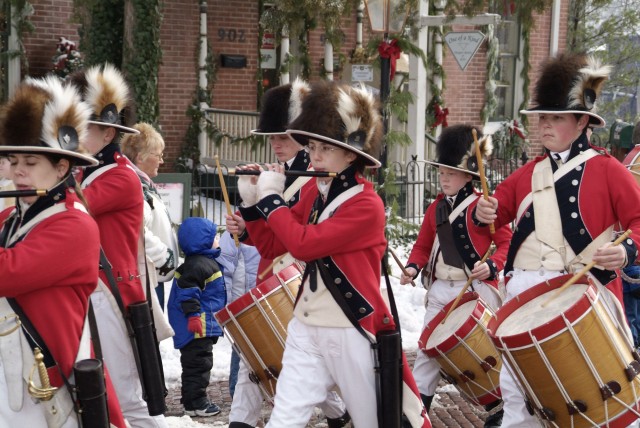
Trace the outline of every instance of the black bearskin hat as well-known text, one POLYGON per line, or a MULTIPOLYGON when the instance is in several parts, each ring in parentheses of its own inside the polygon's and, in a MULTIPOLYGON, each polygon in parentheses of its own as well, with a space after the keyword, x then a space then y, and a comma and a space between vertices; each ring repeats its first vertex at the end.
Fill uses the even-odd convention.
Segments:
POLYGON ((533 99, 535 107, 525 110, 521 110, 521 114, 550 113, 567 113, 588 114, 590 125, 594 127, 605 127, 605 120, 596 113, 596 101, 611 71, 611 66, 603 65, 595 57, 578 54, 562 54, 557 57, 549 59, 543 65, 540 76, 536 85, 533 99))
POLYGON ((297 78, 293 83, 279 86, 268 90, 263 96, 261 105, 262 105, 257 129, 250 131, 256 135, 276 135, 286 133, 287 126, 296 118, 298 117, 301 111, 303 98, 309 93, 310 89, 309 84, 297 78))
POLYGON ((42 79, 26 79, 18 88, 15 94, 0 110, 0 153, 19 153, 56 154, 74 160, 77 165, 84 166, 97 165, 98 161, 90 155, 81 152, 81 142, 86 138, 88 122, 91 114, 91 108, 81 100, 80 95, 75 88, 63 86, 58 77, 52 75, 42 79))
POLYGON ((443 166, 454 169, 479 177, 479 172, 472 129, 476 129, 481 154, 485 162, 487 157, 491 154, 493 148, 491 136, 483 136, 478 129, 466 124, 459 124, 444 128, 436 146, 437 161, 428 161, 426 162, 435 166, 443 166))
POLYGON ((312 85, 311 92, 303 101, 301 114, 294 122, 290 124, 288 133, 301 144, 306 145, 312 139, 338 146, 355 153, 364 159, 366 167, 380 168, 379 156, 383 135, 383 127, 378 103, 375 97, 364 87, 354 87, 338 84, 334 82, 320 81, 312 85))

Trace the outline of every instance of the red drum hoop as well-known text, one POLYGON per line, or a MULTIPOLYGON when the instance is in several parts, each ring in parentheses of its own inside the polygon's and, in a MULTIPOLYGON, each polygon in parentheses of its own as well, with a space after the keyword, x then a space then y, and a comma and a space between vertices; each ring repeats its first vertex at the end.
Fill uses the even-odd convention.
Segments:
POLYGON ((499 374, 501 367, 501 360, 500 355, 486 332, 486 326, 493 314, 476 293, 472 292, 464 294, 443 325, 442 322, 454 302, 450 302, 427 324, 418 341, 419 348, 428 356, 435 359, 440 365, 443 378, 454 385, 464 396, 477 405, 484 405, 489 404, 501 398, 499 386, 499 374))
POLYGON ((488 324, 488 332, 505 360, 509 361, 510 368, 536 415, 550 426, 579 428, 597 426, 614 428, 627 426, 640 416, 640 357, 635 353, 616 324, 597 287, 586 278, 582 278, 543 307, 542 306, 572 275, 566 274, 538 284, 503 305, 488 324))

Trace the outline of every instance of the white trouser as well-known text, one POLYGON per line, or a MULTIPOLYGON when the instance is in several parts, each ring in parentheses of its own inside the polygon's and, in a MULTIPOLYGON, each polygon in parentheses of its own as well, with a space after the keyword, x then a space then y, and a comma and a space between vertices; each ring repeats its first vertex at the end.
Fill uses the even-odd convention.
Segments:
POLYGON ((168 427, 163 415, 153 417, 149 415, 147 405, 142 396, 142 389, 129 338, 123 329, 120 319, 123 315, 117 313, 103 291, 97 290, 91 296, 96 318, 104 361, 108 370, 120 404, 124 417, 132 428, 164 428, 168 427))
MULTIPOLYGON (((252 426, 256 426, 261 413, 263 397, 258 385, 252 382, 249 377, 249 370, 244 362, 241 358, 238 373, 238 378, 229 416, 229 422, 242 422, 252 426)), ((329 391, 325 401, 318 406, 326 417, 334 419, 338 419, 344 415, 346 411, 344 403, 335 391, 329 391)))
POLYGON ((283 359, 283 368, 276 387, 275 406, 266 428, 304 428, 312 415, 313 408, 327 399, 327 392, 337 386, 351 416, 354 426, 361 427, 377 427, 376 393, 373 352, 369 342, 354 327, 340 328, 309 326, 293 318, 289 324, 283 359))
MULTIPOLYGON (((427 294, 426 310, 423 325, 423 330, 430 321, 450 302, 454 300, 463 288, 466 281, 435 280, 427 294)), ((436 360, 427 356, 424 352, 418 351, 414 364, 413 373, 420 394, 428 396, 434 395, 440 379, 440 366, 436 360)), ((479 281, 474 281, 473 286, 487 306, 494 311, 500 306, 500 300, 496 292, 490 289, 492 287, 479 281)))
POLYGON ((229 422, 241 422, 252 426, 256 426, 261 413, 263 397, 258 385, 252 382, 249 377, 249 372, 246 365, 241 358, 239 366, 238 377, 231 406, 229 417, 229 422))

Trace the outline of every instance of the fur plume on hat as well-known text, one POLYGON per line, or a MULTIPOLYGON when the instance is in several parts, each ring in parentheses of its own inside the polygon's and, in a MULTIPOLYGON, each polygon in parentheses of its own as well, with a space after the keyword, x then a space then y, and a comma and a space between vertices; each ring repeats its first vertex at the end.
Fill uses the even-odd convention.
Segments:
MULTIPOLYGON (((478 173, 479 169, 479 166, 477 162, 476 150, 474 142, 469 149, 465 154, 462 159, 458 167, 462 169, 466 169, 473 173, 478 173)), ((493 148, 492 137, 489 135, 485 135, 478 140, 478 145, 480 150, 481 158, 483 159, 483 163, 486 163, 486 159, 491 155, 493 148)))
POLYGON ((88 69, 85 74, 87 85, 84 99, 93 109, 96 115, 100 116, 104 108, 111 104, 114 104, 119 114, 128 104, 129 100, 129 90, 126 81, 120 72, 112 65, 107 63, 102 66, 94 66, 88 69))
POLYGON ((81 101, 80 95, 74 87, 68 86, 63 86, 58 78, 53 75, 43 79, 27 79, 18 89, 13 97, 5 104, 0 115, 0 146, 5 146, 4 151, 11 151, 10 147, 22 149, 16 151, 60 154, 79 159, 84 164, 93 164, 95 160, 80 153, 80 142, 86 138, 88 122, 91 114, 91 108, 81 101))
POLYGON ((300 79, 296 79, 292 84, 286 84, 272 88, 265 93, 262 99, 260 115, 257 128, 251 132, 258 135, 285 134, 288 125, 301 113, 303 98, 309 93, 310 89, 309 84, 300 79))
POLYGON ((338 111, 344 124, 344 136, 342 140, 348 142, 353 134, 359 132, 364 132, 366 136, 362 145, 361 150, 377 158, 379 157, 383 133, 382 123, 377 102, 373 95, 362 86, 355 88, 348 86, 344 86, 339 89, 338 111))
POLYGON ((604 119, 596 114, 596 101, 611 71, 611 67, 602 65, 596 58, 579 54, 562 54, 545 62, 543 66, 533 95, 534 107, 519 111, 523 114, 548 113, 564 112, 588 115, 591 126, 598 127, 606 126, 604 119))
POLYGON ((321 81, 313 84, 310 93, 303 101, 301 114, 289 127, 291 135, 302 144, 307 145, 309 139, 316 139, 327 142, 364 155, 368 166, 379 166, 378 158, 383 135, 382 124, 378 103, 375 97, 363 87, 355 88, 345 85, 340 85, 333 82, 321 81))
POLYGON ((299 116, 302 111, 302 102, 304 98, 310 91, 310 87, 308 83, 298 78, 291 84, 291 94, 289 100, 288 116, 288 120, 287 124, 291 123, 299 116))
POLYGON ((427 161, 435 166, 443 166, 460 170, 478 176, 478 164, 475 149, 475 145, 472 132, 475 128, 479 140, 478 141, 482 158, 485 159, 492 153, 493 148, 492 139, 489 135, 485 136, 478 129, 466 124, 459 124, 444 128, 436 146, 436 151, 437 161, 427 161))
POLYGON ((82 102, 80 94, 73 88, 68 86, 64 87, 56 77, 50 76, 43 81, 49 88, 52 94, 52 101, 46 105, 43 118, 42 140, 49 146, 53 147, 60 138, 64 139, 60 143, 63 148, 76 151, 79 147, 65 147, 64 138, 59 135, 60 129, 64 126, 72 127, 76 132, 79 143, 85 141, 87 134, 88 121, 91 115, 91 109, 86 103, 82 102))
POLYGON ((603 66, 599 60, 589 55, 586 59, 586 65, 580 69, 577 77, 569 94, 569 101, 568 103, 570 108, 585 108, 593 112, 597 111, 596 110, 595 102, 611 72, 611 66, 605 65, 603 66))

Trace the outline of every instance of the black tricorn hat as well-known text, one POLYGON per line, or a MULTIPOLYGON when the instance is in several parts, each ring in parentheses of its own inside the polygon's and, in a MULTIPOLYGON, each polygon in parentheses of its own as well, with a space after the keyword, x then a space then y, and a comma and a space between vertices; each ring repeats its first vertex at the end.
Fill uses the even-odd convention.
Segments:
POLYGON ((303 101, 302 112, 296 120, 291 123, 287 132, 302 145, 307 145, 310 140, 316 140, 337 146, 355 153, 364 159, 366 167, 376 168, 381 166, 379 158, 383 132, 382 121, 379 111, 379 104, 373 94, 363 87, 353 87, 326 81, 320 81, 313 84, 310 92, 303 101))
POLYGON ((602 117, 596 114, 596 101, 611 71, 611 66, 603 65, 594 57, 581 54, 562 54, 557 57, 551 58, 544 63, 533 96, 534 107, 520 111, 521 114, 560 113, 568 113, 585 114, 589 116, 589 122, 591 127, 604 127, 606 123, 602 117))
POLYGON ((436 145, 436 149, 437 161, 425 161, 433 166, 443 166, 467 173, 479 178, 479 172, 472 129, 476 129, 479 147, 482 156, 485 160, 491 153, 493 148, 491 136, 483 136, 480 130, 470 125, 464 124, 459 124, 444 128, 436 145))
POLYGON ((257 129, 250 131, 256 135, 276 135, 285 134, 288 125, 296 119, 301 112, 303 98, 307 95, 310 90, 309 84, 297 78, 292 84, 287 84, 272 88, 265 92, 262 98, 260 115, 257 129))

